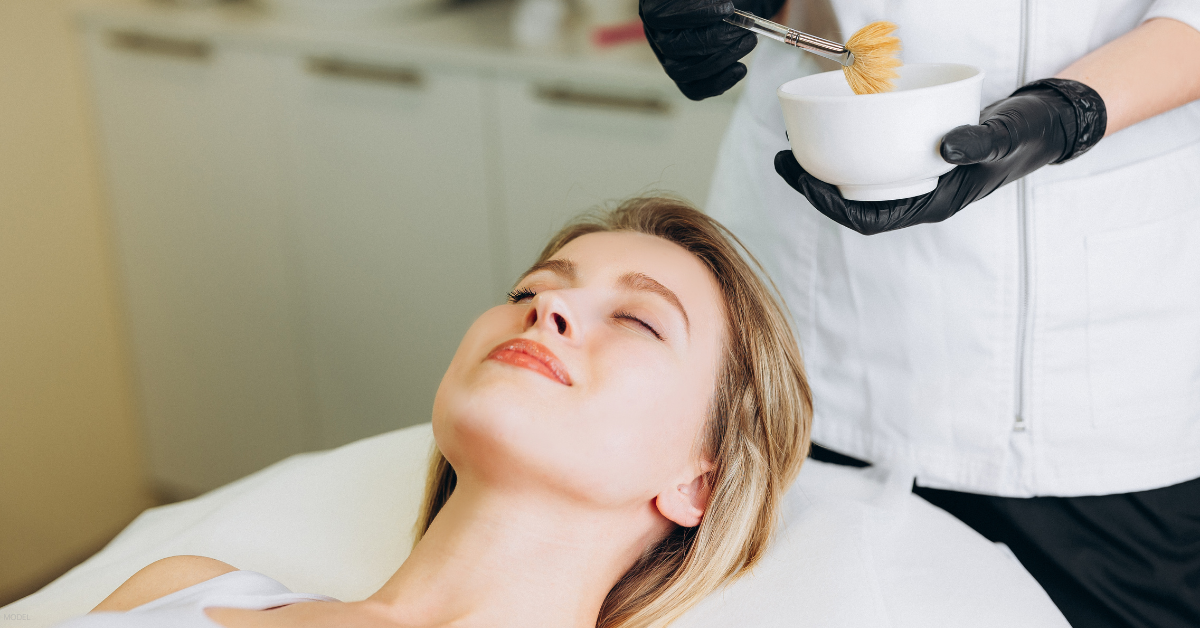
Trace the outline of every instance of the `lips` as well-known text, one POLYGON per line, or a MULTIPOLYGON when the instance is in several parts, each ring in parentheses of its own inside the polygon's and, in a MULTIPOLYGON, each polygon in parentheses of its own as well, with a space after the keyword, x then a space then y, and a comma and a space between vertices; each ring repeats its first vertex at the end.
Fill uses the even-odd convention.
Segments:
POLYGON ((487 358, 536 372, 555 381, 568 386, 572 386, 572 381, 564 365, 547 347, 535 341, 521 338, 517 338, 502 343, 496 347, 488 354, 487 358))

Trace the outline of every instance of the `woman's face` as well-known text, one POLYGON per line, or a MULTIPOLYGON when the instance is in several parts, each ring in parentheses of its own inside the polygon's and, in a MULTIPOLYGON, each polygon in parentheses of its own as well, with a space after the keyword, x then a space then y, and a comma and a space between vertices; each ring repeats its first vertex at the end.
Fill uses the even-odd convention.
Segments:
POLYGON ((657 237, 632 232, 593 233, 574 239, 545 263, 534 267, 518 284, 508 303, 488 310, 469 328, 438 390, 433 418, 437 443, 460 477, 512 491, 549 491, 561 497, 605 508, 644 504, 665 489, 694 477, 702 468, 699 437, 714 390, 720 360, 725 321, 718 285, 701 261, 681 247, 657 237))

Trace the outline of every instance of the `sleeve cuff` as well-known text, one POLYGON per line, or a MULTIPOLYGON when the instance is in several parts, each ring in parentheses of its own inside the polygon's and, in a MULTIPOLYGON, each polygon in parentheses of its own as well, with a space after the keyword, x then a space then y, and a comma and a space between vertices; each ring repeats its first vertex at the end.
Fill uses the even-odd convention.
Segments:
POLYGON ((1171 18, 1189 25, 1200 32, 1200 1, 1194 0, 1156 0, 1143 17, 1143 21, 1155 18, 1171 18))
POLYGON ((1075 115, 1071 119, 1067 116, 1061 116, 1065 134, 1071 145, 1062 157, 1050 163, 1060 164, 1075 158, 1088 151, 1104 137, 1106 131, 1107 117, 1106 106, 1098 93, 1087 85, 1070 79, 1050 78, 1031 82, 1014 91, 1013 95, 1028 91, 1051 90, 1059 95, 1072 109, 1075 115))

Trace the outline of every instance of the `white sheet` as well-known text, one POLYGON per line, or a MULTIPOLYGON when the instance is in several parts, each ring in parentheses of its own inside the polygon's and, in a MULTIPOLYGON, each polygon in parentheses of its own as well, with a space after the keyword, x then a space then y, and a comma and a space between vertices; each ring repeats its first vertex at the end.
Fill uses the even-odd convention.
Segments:
MULTIPOLYGON (((908 476, 852 469, 808 461, 786 499, 783 529, 762 563, 751 574, 706 599, 675 625, 681 628, 744 626, 1017 627, 1064 627, 1068 625, 1039 586, 1003 548, 995 546, 952 517, 911 494, 908 476)), ((39 628, 88 611, 138 569, 162 557, 196 553, 269 575, 297 592, 326 594, 344 600, 362 599, 380 586, 402 562, 409 549, 432 438, 427 424, 372 437, 332 451, 295 456, 199 498, 146 511, 103 550, 37 593, 0 610, 29 615, 22 628, 39 628)))

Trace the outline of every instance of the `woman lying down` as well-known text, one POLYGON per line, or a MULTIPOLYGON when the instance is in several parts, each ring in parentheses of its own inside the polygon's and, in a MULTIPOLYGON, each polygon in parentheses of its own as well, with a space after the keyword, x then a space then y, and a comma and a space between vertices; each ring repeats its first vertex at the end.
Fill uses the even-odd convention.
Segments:
POLYGON ((438 389, 432 417, 436 446, 415 546, 407 559, 380 589, 363 601, 341 602, 327 596, 294 593, 267 576, 199 556, 175 556, 147 566, 124 583, 88 615, 59 625, 64 628, 139 627, 324 627, 473 626, 620 627, 665 626, 722 583, 747 571, 762 555, 774 529, 780 500, 799 469, 808 449, 811 403, 799 353, 783 311, 723 227, 693 208, 673 199, 643 198, 572 224, 555 236, 503 304, 484 312, 467 331, 438 389))

